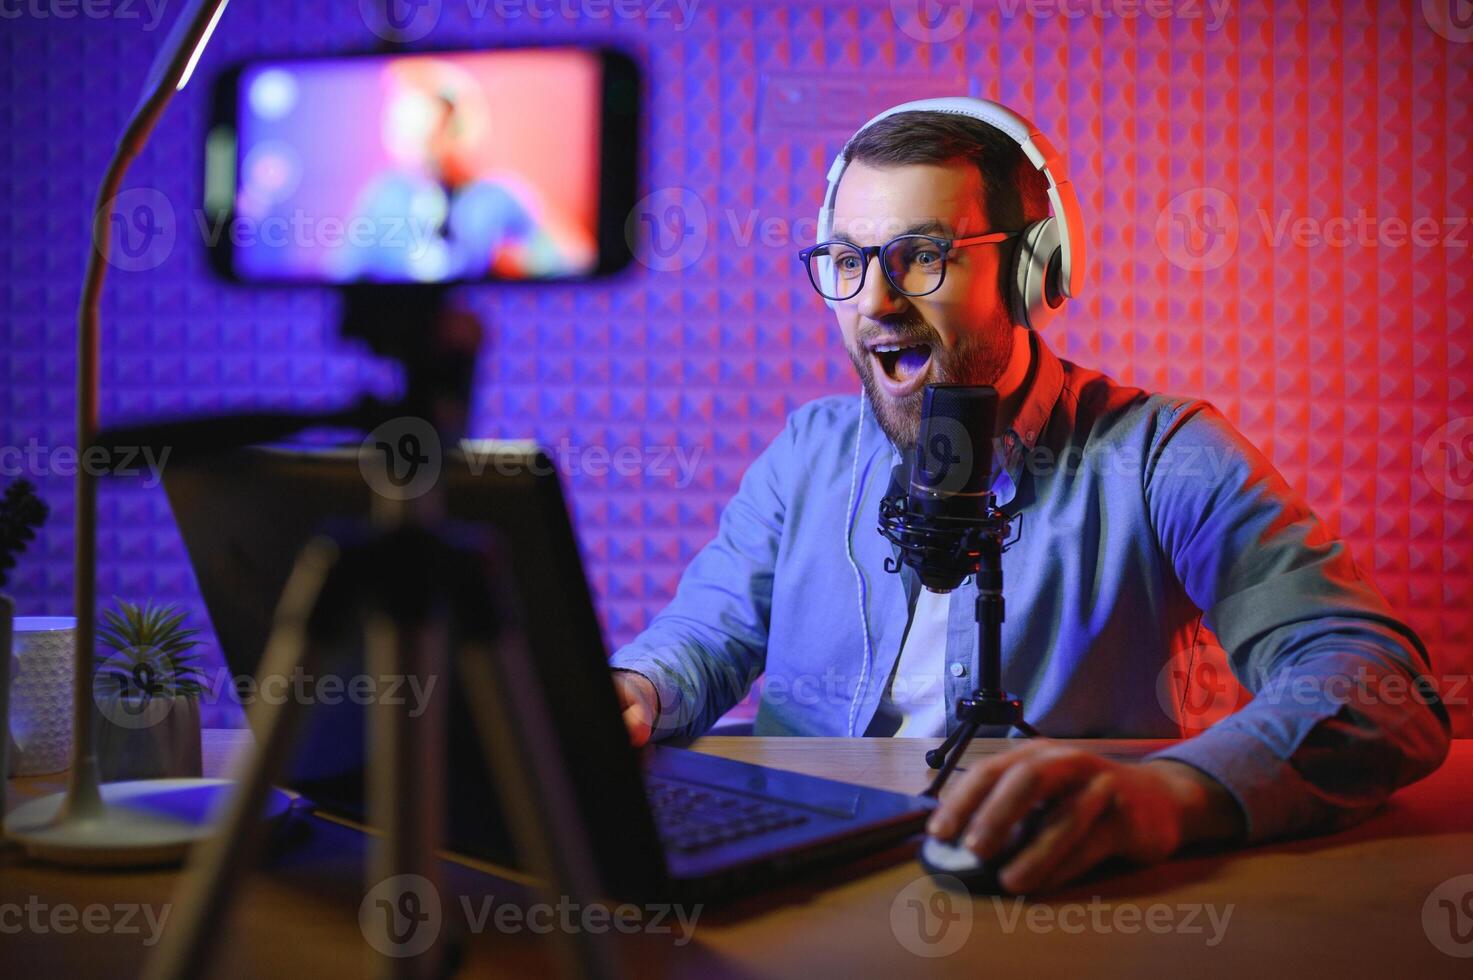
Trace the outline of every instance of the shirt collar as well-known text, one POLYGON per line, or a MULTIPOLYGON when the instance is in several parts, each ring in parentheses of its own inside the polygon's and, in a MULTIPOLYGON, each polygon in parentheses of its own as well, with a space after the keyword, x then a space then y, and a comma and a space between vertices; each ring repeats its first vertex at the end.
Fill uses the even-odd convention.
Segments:
POLYGON ((1008 429, 995 443, 995 473, 993 485, 999 507, 1011 503, 1016 494, 1025 458, 1041 438, 1062 390, 1063 370, 1059 361, 1037 333, 1029 330, 1030 364, 1022 386, 1023 394, 1019 407, 1008 429))
POLYGON ((1041 436, 1057 403, 1063 387, 1063 370, 1060 362, 1036 331, 1029 331, 1030 367, 1023 384, 1024 394, 1019 408, 1006 435, 1028 450, 1032 450, 1041 436))

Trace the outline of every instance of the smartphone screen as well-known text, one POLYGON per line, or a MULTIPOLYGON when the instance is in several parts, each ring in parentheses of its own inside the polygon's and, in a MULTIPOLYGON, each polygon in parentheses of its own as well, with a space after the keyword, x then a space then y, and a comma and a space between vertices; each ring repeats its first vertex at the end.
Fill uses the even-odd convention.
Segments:
POLYGON ((631 64, 608 51, 568 47, 420 53, 267 61, 247 65, 228 75, 217 92, 217 123, 210 136, 205 233, 219 268, 240 281, 339 284, 356 282, 419 283, 580 278, 612 270, 628 259, 616 254, 633 188, 631 64))

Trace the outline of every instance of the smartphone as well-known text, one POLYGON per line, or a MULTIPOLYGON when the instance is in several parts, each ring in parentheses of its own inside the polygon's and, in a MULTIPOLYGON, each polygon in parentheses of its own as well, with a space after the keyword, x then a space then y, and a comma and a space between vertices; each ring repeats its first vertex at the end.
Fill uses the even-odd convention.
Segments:
POLYGON ((563 46, 333 56, 257 61, 235 67, 218 79, 206 149, 205 203, 198 220, 214 269, 233 281, 256 284, 449 283, 576 280, 613 273, 631 260, 624 224, 634 203, 641 90, 633 59, 611 49, 563 46))

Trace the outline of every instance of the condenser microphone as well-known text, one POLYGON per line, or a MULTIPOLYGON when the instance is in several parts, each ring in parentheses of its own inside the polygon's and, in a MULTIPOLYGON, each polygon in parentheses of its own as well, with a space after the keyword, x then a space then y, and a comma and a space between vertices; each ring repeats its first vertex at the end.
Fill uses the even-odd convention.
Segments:
POLYGON ((940 518, 982 516, 983 494, 988 491, 992 465, 992 435, 997 415, 998 395, 993 387, 953 384, 931 384, 924 389, 922 412, 916 445, 913 449, 909 493, 914 505, 926 516, 940 518))
POLYGON ((899 562, 886 564, 894 572, 903 564, 915 569, 925 589, 942 594, 954 590, 978 568, 977 536, 997 520, 989 487, 992 474, 992 436, 997 418, 998 396, 993 387, 955 384, 931 384, 924 389, 921 418, 916 442, 901 464, 908 472, 904 493, 888 497, 881 502, 880 532, 899 548, 899 562))
POLYGON ((970 575, 976 575, 977 669, 979 684, 972 696, 956 701, 956 724, 942 744, 925 755, 928 766, 940 770, 924 794, 937 797, 981 725, 1008 725, 1031 737, 1039 733, 1025 720, 1021 700, 1005 691, 1002 682, 1002 626, 1005 614, 1002 555, 1014 542, 1012 518, 998 507, 990 487, 993 474, 992 439, 998 413, 998 394, 992 387, 946 384, 925 387, 918 437, 910 454, 908 483, 897 481, 905 490, 881 498, 878 531, 896 547, 898 559, 886 559, 885 570, 898 573, 904 565, 914 569, 923 587, 934 593, 954 592, 970 575))

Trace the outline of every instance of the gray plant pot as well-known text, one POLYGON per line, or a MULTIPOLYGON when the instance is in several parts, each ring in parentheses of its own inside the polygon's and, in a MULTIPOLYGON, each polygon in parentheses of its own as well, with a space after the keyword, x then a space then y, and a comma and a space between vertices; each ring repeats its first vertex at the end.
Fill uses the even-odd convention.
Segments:
POLYGON ((201 730, 199 701, 192 697, 158 697, 141 700, 135 696, 94 699, 94 743, 100 779, 105 782, 140 779, 202 777, 201 730))

